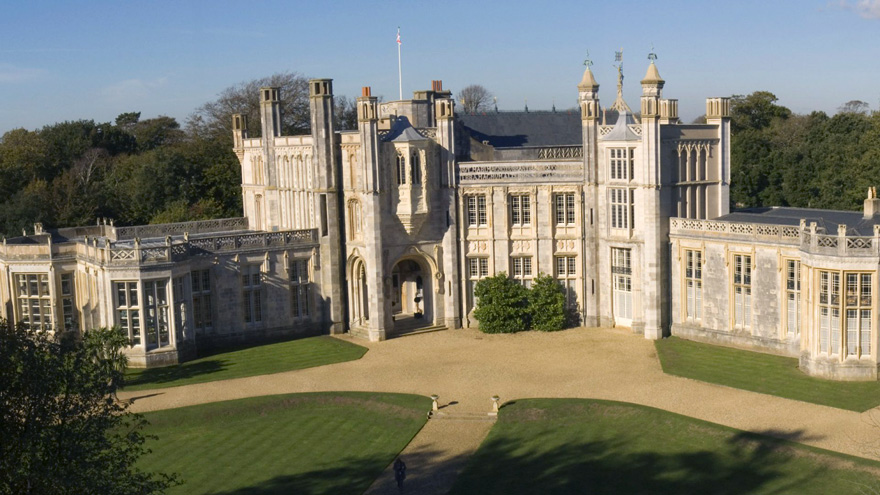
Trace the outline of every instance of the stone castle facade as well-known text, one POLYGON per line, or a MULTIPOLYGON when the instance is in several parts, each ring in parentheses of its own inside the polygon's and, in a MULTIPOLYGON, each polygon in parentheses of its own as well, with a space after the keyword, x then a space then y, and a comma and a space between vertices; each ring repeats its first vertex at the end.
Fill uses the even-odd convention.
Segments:
POLYGON ((578 87, 578 109, 570 111, 457 114, 452 96, 438 81, 409 100, 380 103, 367 86, 357 101, 357 131, 336 129, 331 79, 310 80, 311 135, 282 136, 279 89, 260 89, 261 138, 250 138, 245 115, 233 115, 234 150, 242 165, 243 218, 119 228, 110 224, 45 231, 5 240, 0 252, 2 316, 35 325, 87 328, 120 324, 133 340, 128 354, 135 365, 154 366, 185 360, 202 347, 260 338, 344 332, 376 341, 415 331, 475 326, 473 288, 480 279, 502 271, 526 285, 541 272, 553 276, 565 287, 568 304, 585 326, 624 326, 652 340, 669 335, 798 357, 804 373, 838 379, 877 379, 876 285, 880 254, 880 200, 870 193, 863 213, 787 208, 729 211, 730 151, 730 101, 726 98, 706 99, 706 124, 683 124, 678 117, 678 100, 662 98, 665 83, 652 61, 643 80, 638 114, 622 98, 623 77, 619 72, 616 98, 609 107, 600 106, 598 84, 588 67, 578 87))

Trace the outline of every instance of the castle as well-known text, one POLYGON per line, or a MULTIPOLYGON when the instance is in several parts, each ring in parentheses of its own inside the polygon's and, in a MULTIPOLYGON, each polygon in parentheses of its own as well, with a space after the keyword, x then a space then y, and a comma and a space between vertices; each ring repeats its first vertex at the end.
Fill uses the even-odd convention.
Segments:
POLYGON ((540 273, 548 273, 564 286, 569 307, 585 326, 620 326, 655 340, 669 335, 798 357, 804 373, 841 380, 877 380, 877 309, 873 299, 880 260, 880 200, 870 191, 863 213, 774 207, 729 212, 730 150, 730 99, 707 98, 705 124, 683 124, 678 118, 678 100, 663 98, 664 81, 652 60, 642 81, 639 112, 633 112, 622 96, 623 78, 619 68, 616 98, 610 106, 600 106, 598 85, 588 65, 579 84, 576 111, 456 113, 453 97, 438 81, 409 100, 380 103, 367 86, 357 101, 357 130, 337 131, 331 79, 309 81, 311 135, 282 136, 279 88, 260 89, 261 138, 249 138, 246 117, 233 115, 234 150, 242 165, 243 218, 130 227, 109 224, 44 231, 5 240, 0 250, 2 316, 37 326, 84 328, 119 325, 130 334, 129 358, 135 366, 156 366, 185 360, 201 347, 262 338, 346 332, 375 342, 413 331, 474 326, 474 285, 482 278, 502 271, 526 286, 540 273))

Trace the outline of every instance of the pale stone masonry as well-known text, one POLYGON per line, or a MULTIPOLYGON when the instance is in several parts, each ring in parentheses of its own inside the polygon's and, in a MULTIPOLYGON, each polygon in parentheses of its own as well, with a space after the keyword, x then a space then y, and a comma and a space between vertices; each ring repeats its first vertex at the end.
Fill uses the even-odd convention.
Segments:
POLYGON ((162 365, 190 357, 198 347, 271 337, 346 332, 375 342, 416 330, 475 326, 473 287, 480 279, 503 271, 526 286, 542 272, 563 284, 570 309, 585 326, 622 326, 653 340, 669 335, 798 357, 805 373, 837 379, 877 379, 877 270, 880 263, 880 201, 871 190, 863 213, 784 208, 730 211, 730 100, 724 97, 706 99, 706 124, 681 124, 676 100, 663 98, 664 81, 652 61, 643 80, 638 115, 624 102, 622 69, 618 74, 616 99, 607 108, 599 104, 599 85, 588 67, 578 85, 578 109, 564 111, 457 114, 451 92, 438 81, 409 100, 380 103, 367 86, 357 101, 357 130, 339 131, 335 123, 332 79, 309 80, 311 135, 282 136, 279 88, 260 88, 261 138, 249 137, 246 117, 233 115, 234 150, 241 163, 244 218, 125 228, 106 223, 5 239, 0 253, 2 316, 34 326, 89 328, 118 324, 130 332, 132 363, 143 366, 162 365))

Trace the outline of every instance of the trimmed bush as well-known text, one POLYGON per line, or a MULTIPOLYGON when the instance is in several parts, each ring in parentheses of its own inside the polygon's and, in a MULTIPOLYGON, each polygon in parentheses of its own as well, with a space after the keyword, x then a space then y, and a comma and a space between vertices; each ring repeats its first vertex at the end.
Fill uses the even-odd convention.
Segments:
POLYGON ((505 272, 501 272, 494 276, 482 279, 475 285, 475 296, 478 300, 474 312, 474 316, 479 322, 479 329, 485 333, 513 333, 529 329, 528 293, 527 289, 508 277, 505 272))
POLYGON ((566 327, 566 319, 565 294, 564 289, 557 280, 541 272, 533 282, 528 294, 528 309, 531 319, 531 328, 540 331, 557 331, 566 327))

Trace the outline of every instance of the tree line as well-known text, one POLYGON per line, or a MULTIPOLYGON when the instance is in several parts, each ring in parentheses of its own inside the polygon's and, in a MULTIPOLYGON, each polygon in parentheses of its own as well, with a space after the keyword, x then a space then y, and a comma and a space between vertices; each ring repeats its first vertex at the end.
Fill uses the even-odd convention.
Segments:
MULTIPOLYGON (((193 112, 182 125, 168 115, 143 119, 140 112, 123 112, 112 123, 81 120, 56 123, 37 130, 13 129, 0 137, 0 235, 15 236, 39 221, 47 228, 94 224, 98 218, 113 219, 117 225, 135 225, 238 216, 242 214, 240 185, 241 175, 240 165, 232 149, 231 115, 238 112, 249 117, 251 137, 260 136, 258 89, 264 86, 281 86, 283 120, 282 129, 285 134, 304 134, 309 132, 308 79, 296 73, 281 73, 231 86, 193 112)), ((354 99, 336 97, 337 120, 343 129, 357 126, 354 99)))
MULTIPOLYGON (((119 226, 241 216, 240 166, 232 150, 231 115, 237 112, 248 116, 252 138, 260 135, 258 89, 264 86, 281 87, 282 132, 289 135, 309 133, 308 78, 295 73, 281 73, 231 86, 193 112, 182 125, 166 115, 143 119, 139 111, 120 114, 113 123, 81 120, 56 123, 37 130, 13 129, 0 137, 0 235, 15 236, 39 221, 47 228, 93 224, 97 218, 113 219, 119 226)), ((775 95, 765 90, 731 97, 732 160, 731 199, 733 207, 786 206, 858 210, 868 187, 880 184, 880 112, 870 112, 866 102, 847 101, 833 117, 819 111, 800 115, 779 104, 775 95)), ((335 102, 338 129, 356 129, 355 100, 339 95, 335 102)), ((483 86, 470 85, 459 95, 474 112, 487 105, 491 94, 483 86)))
POLYGON ((859 210, 869 187, 880 185, 880 111, 869 112, 869 104, 857 100, 844 103, 833 117, 819 110, 806 114, 795 114, 789 109, 778 104, 774 93, 758 91, 748 95, 734 95, 731 104, 731 201, 735 207, 784 206, 847 210, 859 210))

